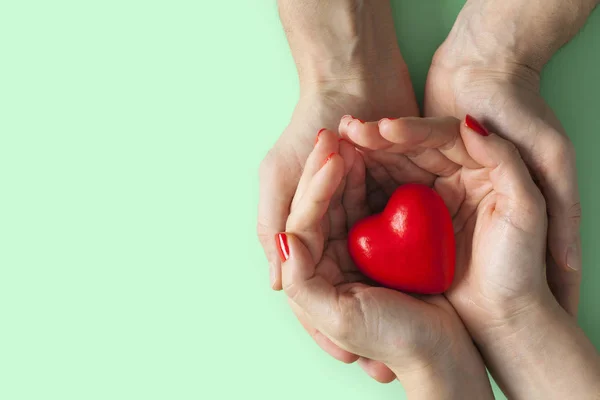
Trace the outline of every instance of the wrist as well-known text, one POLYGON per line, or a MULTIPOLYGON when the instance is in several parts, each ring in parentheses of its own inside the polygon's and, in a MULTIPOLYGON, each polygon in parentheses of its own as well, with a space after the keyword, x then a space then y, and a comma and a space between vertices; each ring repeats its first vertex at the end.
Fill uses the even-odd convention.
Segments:
POLYGON ((309 0, 301 2, 288 0, 279 0, 281 18, 299 74, 301 88, 318 88, 340 83, 351 87, 356 83, 389 77, 406 67, 397 45, 391 9, 389 1, 370 1, 358 6, 356 0, 344 0, 326 1, 309 0))
POLYGON ((507 320, 502 324, 479 335, 475 338, 489 368, 497 382, 509 398, 576 398, 580 399, 593 398, 600 393, 600 363, 596 350, 572 317, 565 312, 550 294, 550 298, 507 320))
POLYGON ((447 57, 442 57, 438 54, 436 60, 443 58, 447 64, 452 60, 481 67, 504 70, 523 67, 539 72, 559 48, 569 41, 585 23, 589 15, 599 0, 576 0, 572 1, 554 0, 469 0, 461 12, 448 38, 441 49, 447 50, 439 53, 453 53, 447 57))
POLYGON ((478 399, 493 399, 493 395, 486 369, 480 354, 474 345, 467 331, 462 325, 456 329, 452 329, 447 332, 451 337, 450 341, 451 347, 432 352, 433 356, 423 360, 419 363, 417 368, 407 368, 408 363, 404 359, 400 367, 389 366, 402 384, 409 399, 465 399, 469 398, 478 399))

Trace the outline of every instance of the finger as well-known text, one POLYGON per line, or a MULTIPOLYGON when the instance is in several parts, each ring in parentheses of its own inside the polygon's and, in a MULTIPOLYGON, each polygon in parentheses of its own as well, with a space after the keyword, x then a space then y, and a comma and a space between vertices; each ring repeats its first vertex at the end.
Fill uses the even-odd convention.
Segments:
POLYGON ((477 163, 491 170, 490 179, 495 192, 503 196, 507 201, 497 203, 496 210, 504 214, 510 214, 515 208, 522 211, 518 218, 511 218, 511 222, 518 227, 527 231, 540 228, 539 222, 546 219, 546 208, 544 199, 532 178, 516 147, 510 142, 497 135, 490 133, 471 117, 467 116, 465 123, 461 125, 461 134, 469 153, 477 163))
POLYGON ((355 363, 359 358, 359 356, 342 349, 334 343, 317 329, 310 325, 309 320, 303 310, 294 303, 290 301, 290 306, 301 324, 307 332, 314 340, 321 349, 337 360, 347 364, 355 363))
POLYGON ((548 243, 553 262, 548 264, 548 280, 559 303, 573 316, 577 315, 581 277, 582 259, 580 231, 581 209, 575 162, 575 154, 573 146, 565 136, 558 135, 556 140, 552 141, 542 150, 544 158, 538 168, 541 188, 547 200, 549 220, 548 243))
POLYGON ((262 162, 260 173, 260 188, 258 218, 257 229, 257 235, 267 257, 270 267, 270 277, 271 285, 274 290, 281 290, 281 269, 280 260, 275 246, 273 242, 273 237, 276 233, 285 229, 285 224, 290 211, 290 206, 295 189, 295 182, 296 178, 293 176, 284 176, 281 169, 274 163, 262 162))
POLYGON ((371 377, 380 383, 387 384, 392 382, 396 379, 396 375, 383 363, 366 358, 360 357, 358 361, 359 366, 371 377))
POLYGON ((344 175, 340 184, 331 199, 328 212, 329 226, 328 238, 331 240, 344 239, 347 233, 347 220, 346 211, 343 206, 342 202, 347 182, 347 176, 354 163, 354 160, 357 154, 355 147, 348 142, 340 138, 339 143, 339 153, 344 163, 344 175))
MULTIPOLYGON (((389 176, 398 186, 407 183, 420 183, 425 185, 432 186, 437 176, 415 164, 410 158, 403 154, 393 153, 384 150, 371 152, 369 153, 369 157, 384 166, 389 176)), ((454 163, 451 164, 456 166, 454 163)))
MULTIPOLYGON (((554 258, 549 255, 546 270, 548 282, 552 292, 560 305, 571 315, 576 318, 578 314, 578 309, 580 293, 581 278, 581 274, 567 271, 557 265, 554 258)), ((548 249, 551 253, 551 248, 548 249)))
POLYGON ((303 196, 309 183, 313 177, 321 168, 326 157, 332 153, 339 151, 339 139, 336 134, 326 129, 323 129, 318 132, 315 142, 315 147, 308 157, 301 177, 296 190, 292 204, 292 210, 296 204, 303 196))
POLYGON ((336 288, 322 276, 316 274, 316 267, 317 263, 313 258, 306 244, 293 233, 280 233, 277 238, 278 245, 283 258, 282 276, 283 289, 291 302, 298 306, 303 312, 310 316, 311 323, 316 329, 320 328, 319 324, 326 324, 336 313, 338 296, 336 288))
POLYGON ((304 242, 309 250, 314 260, 320 260, 324 247, 325 235, 328 235, 327 226, 323 226, 324 222, 330 222, 324 218, 331 204, 331 200, 341 183, 343 178, 344 170, 344 162, 340 155, 333 153, 327 157, 322 163, 322 167, 307 184, 307 187, 304 194, 290 214, 287 221, 286 228, 287 232, 292 232, 299 236, 304 242))
POLYGON ((425 149, 436 149, 449 161, 468 168, 478 168, 479 166, 467 152, 460 135, 460 121, 452 117, 438 118, 420 118, 408 117, 396 119, 383 119, 376 123, 350 123, 343 134, 349 137, 353 141, 370 150, 385 150, 389 152, 404 154, 417 151, 421 152, 425 149))
POLYGON ((346 210, 347 224, 347 229, 349 229, 358 221, 369 215, 369 210, 367 202, 366 181, 366 168, 362 157, 357 151, 352 165, 347 177, 345 190, 343 196, 342 204, 344 209, 346 210))
POLYGON ((392 144, 383 138, 379 132, 379 127, 377 122, 364 122, 346 114, 341 120, 338 130, 341 136, 361 148, 372 150, 385 149, 391 146, 392 144))
POLYGON ((437 149, 429 149, 425 148, 417 151, 406 153, 407 157, 416 165, 422 169, 430 173, 440 177, 449 177, 453 175, 463 167, 449 159, 437 149))

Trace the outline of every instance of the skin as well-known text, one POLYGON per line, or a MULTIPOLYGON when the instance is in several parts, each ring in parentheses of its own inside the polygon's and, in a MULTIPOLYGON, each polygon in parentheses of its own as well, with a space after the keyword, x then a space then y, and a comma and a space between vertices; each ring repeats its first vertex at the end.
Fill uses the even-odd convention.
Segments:
POLYGON ((515 144, 531 170, 547 201, 549 220, 547 278, 554 294, 561 305, 573 316, 577 315, 581 277, 581 243, 579 231, 581 211, 577 182, 574 149, 561 124, 540 94, 540 72, 555 52, 572 38, 583 25, 598 1, 594 0, 469 0, 460 14, 450 34, 434 56, 425 89, 425 116, 453 116, 462 119, 468 112, 515 144))
POLYGON ((430 184, 443 198, 453 217, 457 246, 457 274, 453 286, 445 295, 461 318, 476 343, 493 375, 509 398, 522 399, 596 399, 600 393, 600 359, 594 347, 567 312, 559 305, 551 292, 546 279, 546 254, 547 218, 545 201, 515 146, 497 135, 478 136, 452 118, 405 119, 363 123, 351 118, 342 119, 339 129, 343 137, 361 147, 366 154, 382 152, 408 160, 411 170, 420 169, 431 175, 419 183, 430 184))
MULTIPOLYGON (((262 162, 260 168, 260 196, 257 229, 259 239, 270 263, 270 280, 273 290, 281 290, 281 265, 273 240, 273 235, 285 229, 292 201, 308 156, 312 150, 317 132, 322 128, 336 129, 341 117, 347 113, 370 121, 388 116, 417 116, 419 112, 408 70, 397 44, 389 2, 365 2, 359 11, 354 1, 338 0, 325 2, 318 0, 301 1, 279 0, 278 4, 281 18, 297 66, 300 82, 300 98, 288 126, 262 162)), ((378 382, 392 382, 396 377, 385 365, 363 359, 334 345, 299 315, 300 322, 320 347, 335 358, 348 364, 358 360, 360 366, 378 382)), ((374 192, 379 192, 379 202, 385 202, 381 187, 369 174, 367 178, 374 192)))
MULTIPOLYGON (((548 244, 552 257, 547 261, 548 280, 559 303, 574 316, 577 309, 581 264, 579 232, 580 209, 575 176, 574 152, 560 125, 539 95, 539 71, 555 51, 572 37, 582 25, 597 1, 516 1, 470 0, 458 19, 453 31, 435 56, 427 84, 425 111, 430 116, 452 115, 462 118, 467 110, 516 143, 548 199, 550 219, 548 244), (517 17, 522 17, 528 23, 519 25, 517 17), (470 62, 469 66, 455 62, 463 59, 470 62)), ((258 233, 271 265, 271 286, 277 290, 281 289, 281 268, 272 239, 272 234, 283 229, 303 166, 311 150, 315 132, 322 127, 333 129, 343 114, 352 114, 369 121, 384 117, 415 116, 418 112, 406 67, 397 47, 388 2, 365 2, 354 0, 339 0, 328 2, 313 0, 297 1, 279 0, 280 14, 299 71, 301 96, 289 126, 261 165, 261 197, 259 210, 258 233)), ((394 176, 396 167, 385 168, 392 155, 379 152, 366 155, 368 199, 373 211, 383 206, 391 188, 403 182, 394 176)), ((354 362, 357 356, 336 346, 299 315, 303 325, 325 351, 345 362, 354 362)), ((392 371, 383 364, 362 358, 358 362, 375 379, 386 383, 394 378, 392 371)), ((413 181, 425 178, 415 169, 413 181)))
POLYGON ((283 265, 283 285, 293 309, 329 340, 344 350, 361 356, 368 368, 377 363, 384 363, 403 384, 410 399, 437 399, 494 398, 483 363, 458 315, 444 296, 426 296, 412 297, 394 290, 371 286, 368 281, 357 269, 348 254, 347 245, 348 230, 356 221, 371 212, 367 198, 366 169, 361 155, 347 141, 340 142, 333 132, 325 131, 320 136, 315 148, 308 159, 296 193, 286 228, 290 257, 283 265))

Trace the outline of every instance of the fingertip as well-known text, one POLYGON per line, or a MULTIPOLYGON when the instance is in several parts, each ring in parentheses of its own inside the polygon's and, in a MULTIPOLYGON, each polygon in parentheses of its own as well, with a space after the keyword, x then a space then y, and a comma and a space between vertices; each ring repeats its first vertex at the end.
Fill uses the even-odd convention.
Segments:
POLYGON ((341 362, 346 364, 350 364, 354 363, 359 360, 359 356, 342 349, 334 343, 322 333, 318 330, 313 337, 315 341, 319 346, 323 350, 335 359, 341 362))
POLYGON ((490 133, 484 125, 479 122, 479 121, 469 114, 467 114, 465 118, 464 123, 467 128, 481 136, 486 137, 490 135, 490 133))
POLYGON ((392 382, 396 379, 396 375, 384 364, 380 362, 365 358, 360 357, 358 361, 358 365, 373 379, 380 383, 384 384, 388 384, 392 382))

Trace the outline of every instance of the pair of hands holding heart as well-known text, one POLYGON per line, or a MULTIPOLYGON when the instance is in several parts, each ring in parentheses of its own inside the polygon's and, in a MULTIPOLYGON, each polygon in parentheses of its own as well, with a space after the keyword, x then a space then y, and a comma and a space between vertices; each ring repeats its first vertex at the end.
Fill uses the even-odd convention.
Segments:
MULTIPOLYGON (((469 116, 465 122, 452 118, 405 118, 366 123, 346 115, 340 122, 339 134, 326 130, 319 133, 314 149, 308 158, 293 201, 285 232, 276 236, 282 257, 282 284, 294 311, 304 326, 324 350, 343 362, 359 361, 367 372, 381 381, 410 376, 414 371, 430 368, 447 355, 453 353, 468 353, 475 358, 479 356, 469 337, 481 335, 535 303, 551 295, 545 276, 546 210, 545 201, 514 145, 494 134, 490 134, 469 116), (453 284, 444 295, 415 296, 376 286, 358 270, 348 251, 348 233, 357 221, 382 210, 388 199, 398 186, 419 183, 433 188, 441 197, 451 215, 455 235, 456 275, 453 284), (377 184, 368 177, 376 177, 377 184)), ((404 229, 421 229, 408 225, 404 229)))

